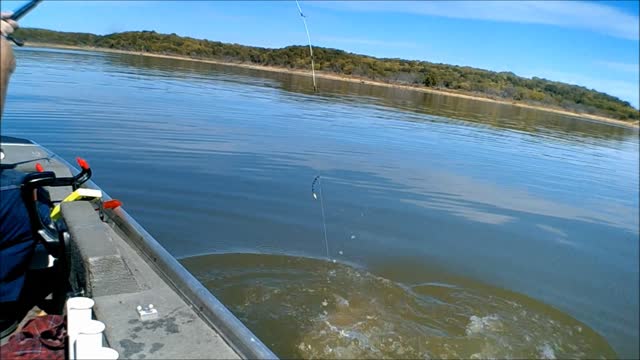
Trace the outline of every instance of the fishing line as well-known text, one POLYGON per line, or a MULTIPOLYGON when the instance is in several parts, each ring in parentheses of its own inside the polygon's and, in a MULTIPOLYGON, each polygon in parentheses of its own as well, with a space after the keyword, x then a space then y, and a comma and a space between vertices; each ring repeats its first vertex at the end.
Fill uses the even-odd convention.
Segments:
POLYGON ((320 175, 319 175, 314 178, 312 185, 312 195, 315 200, 318 200, 318 196, 315 189, 317 183, 320 190, 319 192, 319 196, 321 208, 323 231, 324 239, 325 243, 327 260, 330 260, 329 248, 327 234, 325 214, 324 208, 323 197, 323 193, 320 175))
POLYGON ((298 0, 295 0, 299 11, 299 13, 303 21, 306 32, 308 39, 309 47, 310 51, 311 63, 312 78, 314 91, 317 92, 316 79, 315 80, 314 59, 313 50, 309 32, 306 20, 306 16, 303 13, 299 3, 298 0))

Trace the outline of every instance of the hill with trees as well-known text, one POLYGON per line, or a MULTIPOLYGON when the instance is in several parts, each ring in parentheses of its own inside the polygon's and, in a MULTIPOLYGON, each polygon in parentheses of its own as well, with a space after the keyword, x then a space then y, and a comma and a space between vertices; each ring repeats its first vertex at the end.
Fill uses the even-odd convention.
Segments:
MULTIPOLYGON (((452 91, 491 98, 564 109, 576 112, 603 116, 632 122, 640 120, 640 112, 625 101, 610 95, 580 86, 535 77, 531 79, 518 76, 510 72, 496 72, 469 67, 390 58, 379 58, 351 53, 331 48, 314 47, 315 70, 383 82, 452 91)), ((307 46, 292 46, 276 49, 256 47, 183 37, 173 34, 162 34, 151 31, 121 32, 102 36, 85 33, 58 32, 44 29, 22 28, 16 32, 15 36, 27 42, 101 48, 189 57, 195 59, 204 59, 304 70, 310 67, 309 50, 307 46)))

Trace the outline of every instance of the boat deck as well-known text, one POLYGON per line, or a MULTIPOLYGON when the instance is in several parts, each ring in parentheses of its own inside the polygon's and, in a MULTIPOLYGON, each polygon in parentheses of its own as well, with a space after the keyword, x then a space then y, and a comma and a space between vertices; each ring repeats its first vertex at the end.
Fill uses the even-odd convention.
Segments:
POLYGON ((90 294, 95 302, 94 311, 96 318, 106 324, 105 337, 109 346, 117 350, 123 358, 142 359, 148 358, 159 359, 232 359, 240 357, 223 339, 217 332, 206 324, 198 315, 154 270, 137 251, 109 226, 101 221, 89 202, 72 202, 63 204, 62 211, 73 239, 82 239, 75 254, 83 259, 90 294), (157 319, 141 321, 136 308, 152 304, 158 312, 157 319))
MULTIPOLYGON (((192 359, 277 358, 274 354, 264 345, 154 240, 146 239, 149 235, 122 210, 117 208, 117 216, 108 216, 104 223, 88 201, 62 203, 61 210, 71 236, 71 275, 75 282, 84 285, 85 295, 93 298, 95 302, 94 311, 95 317, 106 324, 105 342, 120 353, 121 358, 146 359, 192 359), (157 318, 141 321, 136 307, 153 304, 158 313, 157 318)), ((59 176, 69 176, 72 172, 66 162, 38 145, 21 139, 3 137, 1 147, 5 155, 1 167, 30 172, 34 171, 36 162, 40 163, 46 171, 54 171, 59 176)), ((52 200, 62 200, 72 189, 50 188, 52 200)))

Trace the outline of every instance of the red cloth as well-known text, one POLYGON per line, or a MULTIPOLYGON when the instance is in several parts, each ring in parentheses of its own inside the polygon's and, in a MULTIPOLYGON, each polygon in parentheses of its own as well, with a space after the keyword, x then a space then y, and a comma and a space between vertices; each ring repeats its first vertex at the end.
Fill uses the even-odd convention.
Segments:
POLYGON ((0 359, 56 359, 65 360, 65 344, 66 330, 63 316, 59 315, 47 315, 29 320, 21 330, 21 331, 11 336, 8 342, 0 348, 0 359))

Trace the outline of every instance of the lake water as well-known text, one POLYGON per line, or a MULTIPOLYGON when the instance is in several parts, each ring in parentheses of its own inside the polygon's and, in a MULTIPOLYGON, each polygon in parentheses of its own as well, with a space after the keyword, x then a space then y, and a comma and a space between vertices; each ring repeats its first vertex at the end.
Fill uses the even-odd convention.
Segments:
POLYGON ((70 161, 76 156, 86 157, 94 170, 94 181, 123 205, 153 235, 281 357, 327 357, 631 357, 638 358, 639 223, 638 131, 527 109, 430 94, 319 79, 319 94, 311 93, 310 78, 192 62, 127 55, 35 49, 17 50, 18 68, 11 81, 2 134, 31 138, 70 161), (319 175, 315 188, 317 200, 312 196, 312 181, 319 175))

